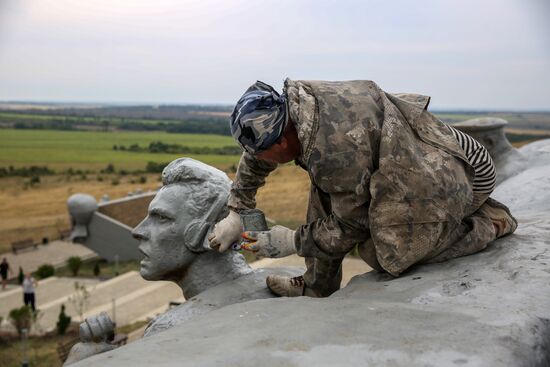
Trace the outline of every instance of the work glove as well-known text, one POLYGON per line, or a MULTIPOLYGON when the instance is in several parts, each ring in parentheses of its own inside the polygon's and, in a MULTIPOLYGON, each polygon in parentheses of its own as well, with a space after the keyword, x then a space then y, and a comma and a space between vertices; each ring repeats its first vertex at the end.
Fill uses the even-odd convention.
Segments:
POLYGON ((224 252, 233 244, 239 241, 242 230, 241 220, 239 214, 231 210, 230 209, 228 216, 216 224, 212 232, 208 237, 209 243, 211 248, 215 249, 217 248, 220 252, 224 252))
POLYGON ((244 232, 241 236, 244 240, 241 244, 241 249, 253 252, 259 256, 273 258, 278 258, 287 256, 296 253, 295 238, 294 240, 295 231, 282 226, 277 225, 268 231, 250 231, 244 232))

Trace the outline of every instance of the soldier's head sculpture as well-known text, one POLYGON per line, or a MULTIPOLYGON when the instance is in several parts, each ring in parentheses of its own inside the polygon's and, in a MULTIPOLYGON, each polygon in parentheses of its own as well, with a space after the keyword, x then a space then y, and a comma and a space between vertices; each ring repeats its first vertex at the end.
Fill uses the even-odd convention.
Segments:
POLYGON ((241 255, 231 251, 224 255, 212 250, 208 245, 207 236, 216 222, 228 215, 226 205, 231 183, 226 174, 215 168, 189 158, 181 158, 170 163, 163 171, 162 176, 163 186, 149 205, 147 217, 131 232, 140 243, 139 248, 145 257, 141 263, 140 273, 145 280, 171 280, 177 282, 182 288, 187 298, 186 289, 196 294, 197 280, 201 278, 198 273, 208 272, 205 266, 216 266, 224 268, 226 272, 241 272, 249 269, 241 255), (208 261, 203 261, 202 268, 195 266, 193 272, 194 284, 181 284, 190 272, 190 268, 200 259, 208 256, 208 261))

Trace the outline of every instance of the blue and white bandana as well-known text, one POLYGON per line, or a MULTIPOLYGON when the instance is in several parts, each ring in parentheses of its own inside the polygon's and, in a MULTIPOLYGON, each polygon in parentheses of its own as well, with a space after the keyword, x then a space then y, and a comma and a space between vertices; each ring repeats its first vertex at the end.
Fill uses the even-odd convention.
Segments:
POLYGON ((270 86, 258 80, 243 94, 237 103, 232 113, 230 123, 231 132, 234 138, 244 150, 252 154, 258 153, 267 149, 272 145, 276 143, 282 135, 287 121, 286 100, 285 95, 281 96, 270 86))

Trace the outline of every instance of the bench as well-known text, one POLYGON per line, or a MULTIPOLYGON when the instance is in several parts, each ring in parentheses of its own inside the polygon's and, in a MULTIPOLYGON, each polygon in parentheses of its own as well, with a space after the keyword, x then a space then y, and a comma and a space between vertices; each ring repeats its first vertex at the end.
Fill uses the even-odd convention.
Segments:
POLYGON ((36 249, 38 245, 31 239, 27 239, 23 240, 20 241, 12 242, 11 247, 12 245, 12 252, 17 255, 17 251, 20 250, 28 248, 33 247, 36 249))
POLYGON ((62 240, 66 239, 70 237, 72 231, 69 229, 65 230, 59 231, 59 236, 61 240, 62 240))

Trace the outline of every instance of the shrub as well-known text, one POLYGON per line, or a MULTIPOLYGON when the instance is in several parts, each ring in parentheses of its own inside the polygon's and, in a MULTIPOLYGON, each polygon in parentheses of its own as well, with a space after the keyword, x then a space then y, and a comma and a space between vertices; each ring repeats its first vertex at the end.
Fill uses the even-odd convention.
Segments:
POLYGON ((111 163, 109 163, 104 170, 105 173, 114 173, 115 169, 113 164, 111 163))
POLYGON ((164 168, 164 167, 168 165, 168 162, 164 163, 158 163, 149 161, 146 166, 145 171, 151 173, 161 173, 164 168))
POLYGON ((100 267, 99 262, 96 262, 93 269, 93 273, 96 277, 99 276, 100 272, 100 267))
POLYGON ((139 183, 143 184, 147 182, 147 180, 146 176, 140 176, 139 181, 139 183))
POLYGON ((31 186, 37 184, 41 183, 40 182, 40 176, 32 176, 29 181, 29 182, 31 186))
POLYGON ((77 276, 79 271, 82 264, 82 262, 81 258, 77 256, 72 256, 74 257, 70 257, 67 261, 67 264, 73 275, 73 276, 77 276))
POLYGON ((97 176, 97 181, 99 182, 103 182, 103 180, 104 180, 102 176, 97 176))
POLYGON ((113 180, 112 178, 111 184, 114 186, 121 184, 120 183, 119 179, 115 178, 113 180))
POLYGON ((66 315, 65 312, 65 305, 63 304, 62 303, 60 312, 58 318, 57 325, 56 323, 58 335, 64 335, 71 322, 71 317, 66 315))
POLYGON ((53 266, 50 264, 43 264, 37 269, 36 274, 38 278, 43 279, 53 276, 55 274, 55 270, 53 266))
POLYGON ((28 330, 30 329, 32 320, 32 310, 26 305, 19 308, 13 309, 9 312, 9 317, 20 336, 22 334, 22 330, 26 328, 28 330))

